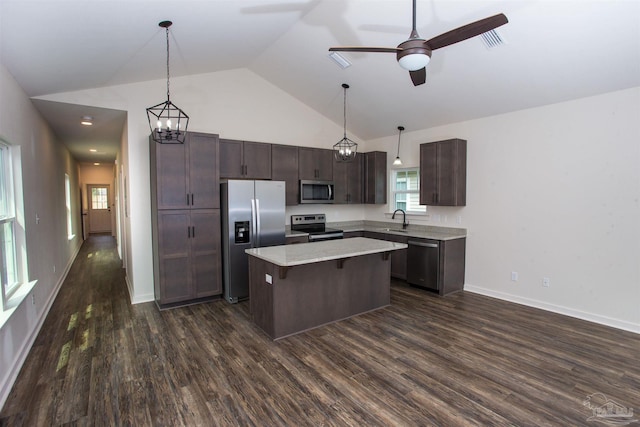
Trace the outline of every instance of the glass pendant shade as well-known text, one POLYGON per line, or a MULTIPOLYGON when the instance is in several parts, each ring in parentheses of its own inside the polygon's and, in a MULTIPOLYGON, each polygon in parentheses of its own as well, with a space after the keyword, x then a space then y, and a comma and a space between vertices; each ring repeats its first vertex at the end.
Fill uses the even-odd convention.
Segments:
POLYGON ((189 117, 186 113, 170 101, 169 81, 169 28, 173 23, 170 21, 161 21, 158 26, 165 28, 166 32, 167 60, 167 99, 166 101, 146 109, 149 124, 151 131, 152 138, 156 143, 171 144, 180 144, 184 143, 188 126, 189 117))
POLYGON ((411 71, 416 71, 421 69, 425 67, 429 63, 430 59, 428 55, 421 53, 412 54, 406 55, 400 58, 398 62, 401 67, 406 70, 411 71))
POLYGON ((348 138, 346 132, 346 90, 350 86, 347 84, 342 84, 344 91, 344 135, 342 139, 336 143, 333 147, 335 160, 339 162, 349 162, 354 160, 356 156, 357 148, 357 144, 353 141, 348 138))

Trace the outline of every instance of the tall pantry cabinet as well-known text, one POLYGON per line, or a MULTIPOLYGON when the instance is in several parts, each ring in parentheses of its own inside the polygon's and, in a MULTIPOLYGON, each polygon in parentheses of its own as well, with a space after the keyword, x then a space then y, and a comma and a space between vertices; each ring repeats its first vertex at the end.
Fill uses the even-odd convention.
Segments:
POLYGON ((205 299, 222 293, 219 182, 219 135, 189 132, 184 144, 158 144, 150 138, 151 202, 155 298, 158 306, 162 308, 205 299))

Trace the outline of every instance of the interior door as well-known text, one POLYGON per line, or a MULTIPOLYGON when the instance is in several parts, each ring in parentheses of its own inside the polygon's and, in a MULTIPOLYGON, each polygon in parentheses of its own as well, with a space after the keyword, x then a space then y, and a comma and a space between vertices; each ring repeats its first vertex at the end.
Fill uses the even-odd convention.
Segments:
POLYGON ((89 212, 89 233, 111 233, 111 207, 109 202, 110 198, 110 190, 109 185, 102 184, 102 185, 87 185, 89 212))

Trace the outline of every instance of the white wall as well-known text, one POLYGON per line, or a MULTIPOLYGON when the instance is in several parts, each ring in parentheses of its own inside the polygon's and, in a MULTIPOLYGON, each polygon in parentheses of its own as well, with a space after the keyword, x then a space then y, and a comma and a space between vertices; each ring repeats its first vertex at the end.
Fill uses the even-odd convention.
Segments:
POLYGON ((67 149, 58 142, 48 126, 39 115, 26 95, 5 68, 0 63, 0 137, 21 149, 24 217, 18 219, 26 234, 26 247, 17 249, 27 251, 29 280, 37 280, 37 284, 31 292, 15 310, 0 330, 0 407, 2 406, 56 294, 82 242, 80 235, 79 206, 78 183, 78 168, 67 149), (65 195, 65 172, 71 178, 72 216, 74 239, 68 241, 67 234, 65 195), (36 214, 41 219, 36 223, 36 214))
MULTIPOLYGON (((171 100, 190 115, 189 130, 220 134, 221 137, 293 145, 299 145, 329 148, 339 139, 343 132, 341 127, 274 86, 247 69, 226 71, 171 79, 171 100)), ((41 99, 124 110, 128 112, 128 129, 125 148, 123 141, 123 165, 127 180, 129 212, 128 221, 130 248, 127 264, 127 278, 133 303, 153 300, 153 277, 150 220, 150 200, 148 136, 150 132, 146 115, 146 108, 164 100, 166 81, 159 80, 46 96, 41 99)), ((334 208, 330 210, 323 207, 330 221, 351 217, 353 212, 361 218, 363 214, 362 207, 334 208)))
MULTIPOLYGON (((436 128, 403 133, 401 156, 406 166, 419 166, 419 144, 455 137, 468 140, 467 207, 428 207, 429 219, 410 218, 410 222, 468 228, 465 289, 594 321, 640 333, 640 87, 628 90, 436 128), (550 277, 550 288, 542 287, 542 277, 550 277), (519 281, 511 282, 511 271, 519 272, 519 281), (455 224, 458 216, 462 216, 462 225, 455 224)), ((390 150, 398 142, 396 137, 368 141, 368 149, 390 150)), ((366 219, 382 220, 389 207, 367 209, 366 219)), ((393 156, 388 158, 390 169, 393 156)))

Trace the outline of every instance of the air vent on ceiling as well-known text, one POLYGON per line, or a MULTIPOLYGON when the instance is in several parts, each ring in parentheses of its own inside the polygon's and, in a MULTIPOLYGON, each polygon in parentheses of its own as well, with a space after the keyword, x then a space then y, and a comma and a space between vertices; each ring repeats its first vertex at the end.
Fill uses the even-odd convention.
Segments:
POLYGON ((502 45, 506 44, 504 37, 495 29, 486 32, 481 34, 480 37, 484 44, 487 49, 492 49, 502 45))

